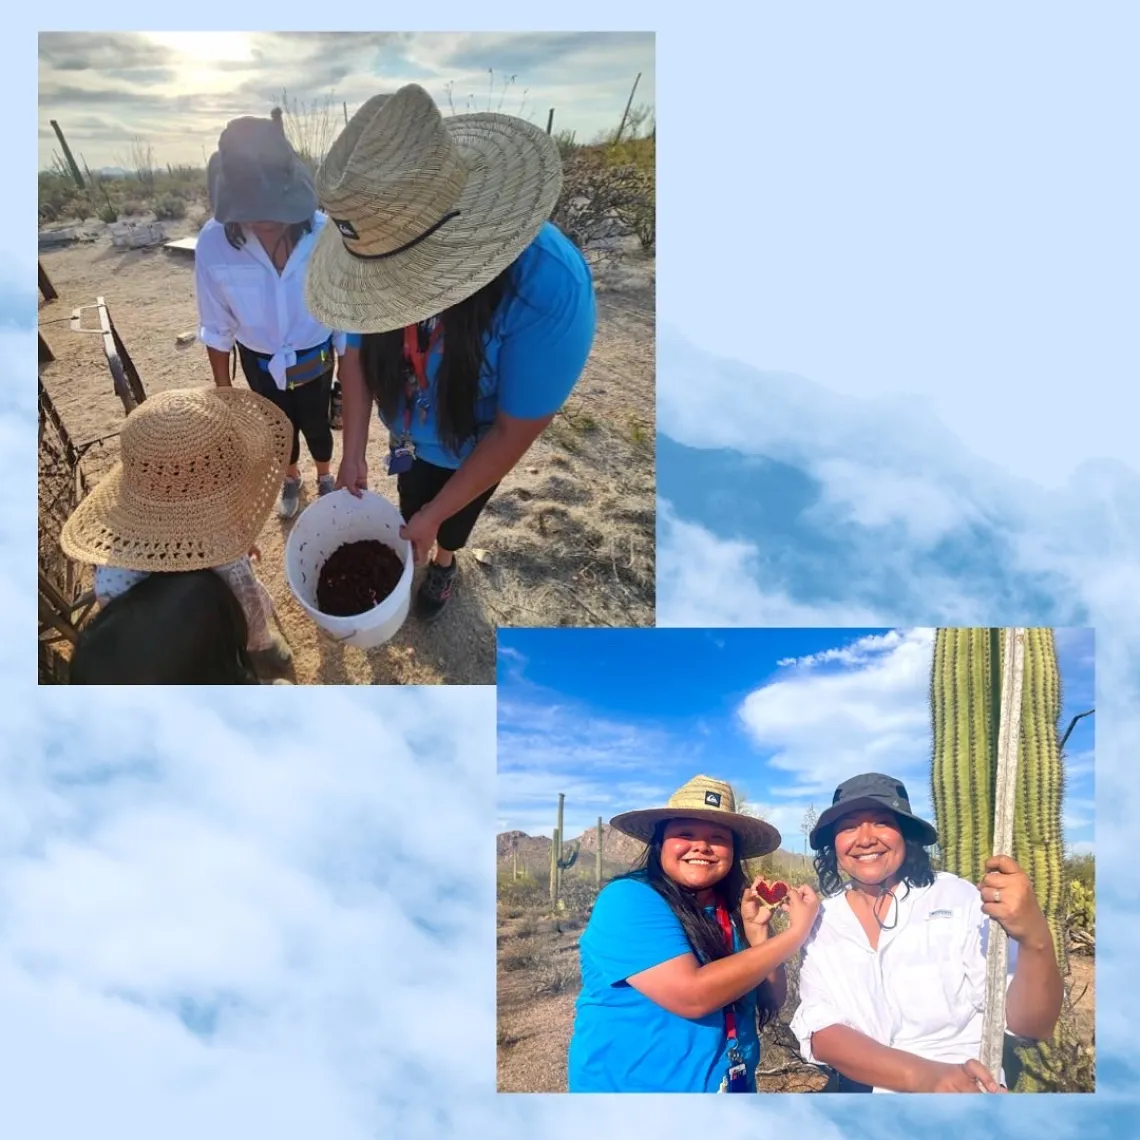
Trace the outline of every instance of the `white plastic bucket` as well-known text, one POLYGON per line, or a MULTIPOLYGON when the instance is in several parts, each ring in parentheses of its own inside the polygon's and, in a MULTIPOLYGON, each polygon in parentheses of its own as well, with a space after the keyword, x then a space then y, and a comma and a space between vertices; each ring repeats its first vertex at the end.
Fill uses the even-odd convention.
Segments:
POLYGON ((343 488, 317 499, 299 515, 288 537, 285 554, 287 580, 294 597, 314 621, 337 641, 364 649, 375 648, 390 640, 402 626, 409 612, 414 562, 411 544, 398 535, 404 521, 395 505, 380 495, 367 491, 359 499, 343 488), (404 570, 393 592, 377 606, 362 614, 344 617, 325 614, 318 609, 316 596, 320 570, 330 555, 343 544, 363 540, 378 540, 397 552, 404 564, 404 570))

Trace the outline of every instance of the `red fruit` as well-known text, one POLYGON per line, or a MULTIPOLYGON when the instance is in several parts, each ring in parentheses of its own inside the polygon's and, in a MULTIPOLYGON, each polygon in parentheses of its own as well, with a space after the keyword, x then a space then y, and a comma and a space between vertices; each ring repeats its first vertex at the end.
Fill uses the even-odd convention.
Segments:
POLYGON ((787 884, 782 881, 778 881, 770 885, 762 879, 756 887, 756 891, 765 902, 771 905, 778 904, 787 896, 789 889, 787 884))

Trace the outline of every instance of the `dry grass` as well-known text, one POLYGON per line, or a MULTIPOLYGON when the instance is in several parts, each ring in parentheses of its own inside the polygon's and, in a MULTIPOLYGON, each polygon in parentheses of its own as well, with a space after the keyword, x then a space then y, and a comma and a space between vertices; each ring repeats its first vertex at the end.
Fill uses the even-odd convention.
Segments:
MULTIPOLYGON (((411 618, 390 644, 369 652, 333 644, 292 600, 284 576, 284 546, 290 524, 272 515, 258 539, 263 558, 258 572, 276 603, 279 624, 294 649, 296 684, 494 684, 497 626, 652 625, 654 618, 654 391, 655 357, 653 261, 633 252, 618 272, 599 281, 597 337, 586 370, 562 413, 516 469, 507 476, 472 536, 471 545, 489 551, 490 565, 479 565, 468 551, 461 553, 458 589, 449 611, 435 625, 423 626, 411 618)), ((41 252, 41 260, 61 297, 40 307, 40 328, 57 357, 40 374, 77 444, 112 433, 112 438, 88 452, 83 465, 93 484, 117 456, 117 433, 123 417, 97 337, 70 331, 65 324, 73 309, 103 295, 148 392, 212 384, 205 351, 197 342, 177 348, 176 337, 197 327, 192 258, 157 250, 114 250, 104 228, 95 222, 96 240, 41 252)), ((372 489, 395 499, 394 481, 383 474, 387 438, 375 425, 368 452, 372 489)), ((315 469, 302 446, 303 508, 315 492, 315 469)), ((185 221, 167 227, 171 238, 196 232, 203 214, 200 204, 185 221)), ((340 435, 335 433, 334 466, 340 459, 340 435)))

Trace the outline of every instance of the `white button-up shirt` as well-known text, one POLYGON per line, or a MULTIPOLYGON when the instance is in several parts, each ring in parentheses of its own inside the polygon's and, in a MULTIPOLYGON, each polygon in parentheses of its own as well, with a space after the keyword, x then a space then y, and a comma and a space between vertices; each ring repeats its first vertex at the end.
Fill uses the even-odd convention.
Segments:
POLYGON ((250 349, 270 356, 269 371, 279 389, 285 389, 287 369, 296 363, 297 352, 317 347, 332 337, 334 351, 343 355, 346 334, 329 329, 311 316, 304 303, 303 288, 307 261, 320 231, 329 219, 320 211, 314 217, 313 232, 306 234, 292 251, 281 274, 256 238, 249 234, 242 249, 234 249, 226 238, 223 225, 212 218, 200 231, 195 252, 195 285, 202 343, 219 351, 229 352, 237 340, 250 349))
MULTIPOLYGON (((822 901, 821 912, 803 950, 800 978, 800 1003, 790 1023, 806 1062, 818 1063, 811 1050, 811 1034, 831 1025, 846 1025, 886 1046, 943 1063, 961 1063, 980 1054, 986 971, 985 958, 990 919, 982 911, 982 899, 975 885, 954 875, 937 872, 934 884, 926 888, 902 887, 884 920, 891 928, 882 930, 875 950, 846 898, 846 891, 822 901)), ((1009 940, 1009 984, 1016 964, 1017 944, 1009 940)))

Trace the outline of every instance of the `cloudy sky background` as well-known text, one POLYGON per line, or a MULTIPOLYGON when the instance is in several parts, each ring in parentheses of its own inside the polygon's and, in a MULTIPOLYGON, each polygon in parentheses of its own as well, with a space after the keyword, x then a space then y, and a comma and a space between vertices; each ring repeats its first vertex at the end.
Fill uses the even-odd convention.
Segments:
POLYGON ((555 108, 554 130, 576 130, 578 141, 591 141, 601 132, 617 128, 637 73, 641 72, 633 104, 652 106, 656 95, 653 33, 492 33, 44 32, 39 39, 39 168, 47 168, 59 146, 49 120, 57 119, 73 152, 93 169, 130 165, 131 140, 139 136, 151 144, 158 163, 203 165, 227 120, 243 114, 266 115, 287 91, 286 107, 315 108, 314 123, 328 120, 333 136, 344 123, 342 101, 351 115, 367 98, 413 81, 425 87, 445 113, 490 110, 523 117, 545 128, 549 108, 555 108))
MULTIPOLYGON (((565 828, 571 839, 621 811, 664 804, 675 789, 699 772, 730 782, 757 813, 777 827, 786 850, 809 854, 801 828, 809 805, 822 812, 840 781, 870 769, 903 779, 916 813, 935 822, 930 795, 931 718, 929 697, 934 630, 768 629, 558 631, 506 630, 500 634, 499 674, 497 828, 550 836, 559 792, 565 794, 565 828)), ((1074 853, 1094 850, 1093 722, 1087 717, 1077 724, 1067 744, 1063 825, 1066 843, 1074 853)), ((1095 706, 1094 634, 1090 629, 1058 629, 1056 640, 1063 692, 1062 732, 1072 716, 1095 706)))
MULTIPOLYGON (((1140 808, 1135 766, 1140 730, 1140 497, 1135 468, 1138 172, 1130 148, 1140 83, 1133 61, 1140 12, 1123 1, 1082 8, 968 2, 936 10, 888 2, 850 14, 765 5, 751 21, 737 8, 694 21, 690 10, 630 0, 619 24, 656 28, 667 101, 659 167, 662 430, 659 613, 662 621, 883 626, 1013 621, 1097 626, 1098 1093, 1091 1097, 969 1098, 622 1098, 496 1097, 493 1088, 493 693, 266 692, 255 713, 220 692, 132 695, 32 691, 34 448, 32 243, 30 229, 0 233, 0 346, 15 381, 0 391, 0 437, 10 472, 0 504, 0 675, 8 684, 0 809, 0 1051, 6 1133, 21 1137, 218 1138, 510 1137, 715 1130, 727 1140, 786 1133, 836 1140, 875 1133, 1095 1140, 1135 1133, 1140 993, 1133 981, 1140 907, 1132 838, 1140 808), (940 97, 942 119, 901 134, 887 110, 929 106, 940 97), (971 226, 950 225, 942 189, 975 207, 971 226), (1002 190, 1001 225, 985 226, 985 187, 1002 190), (873 82, 902 70, 907 78, 892 101, 873 82), (853 118, 866 129, 835 150, 853 118)), ((39 14, 25 5, 8 17, 7 108, 14 124, 1 200, 11 218, 33 217, 39 110, 33 56, 39 14)), ((530 27, 545 15, 513 2, 480 13, 494 26, 530 27)), ((613 25, 614 5, 583 0, 573 17, 589 28, 613 25)), ((444 26, 465 26, 471 10, 442 0, 430 14, 444 26)), ((60 0, 51 17, 89 28, 98 14, 60 0)), ((233 6, 202 0, 193 13, 205 25, 225 25, 233 6)), ((242 19, 269 26, 289 13, 247 6, 242 19)))

